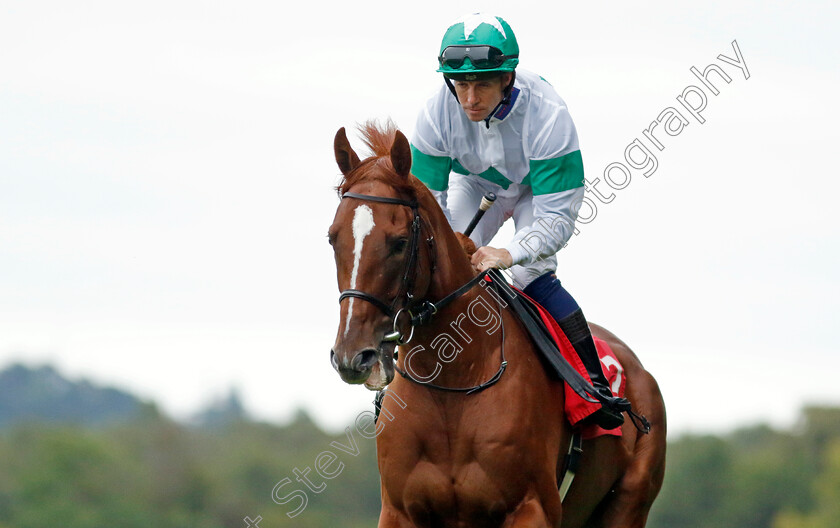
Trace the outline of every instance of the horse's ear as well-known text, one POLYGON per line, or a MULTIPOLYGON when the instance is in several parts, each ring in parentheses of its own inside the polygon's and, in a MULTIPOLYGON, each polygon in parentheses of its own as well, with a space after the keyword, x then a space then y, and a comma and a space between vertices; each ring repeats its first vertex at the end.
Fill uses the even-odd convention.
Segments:
POLYGON ((409 175, 411 167, 411 152, 409 143, 403 133, 396 131, 390 154, 392 164, 396 172, 401 176, 406 177, 409 175))
POLYGON ((346 176, 360 164, 360 159, 350 145, 346 135, 345 128, 341 127, 338 131, 335 137, 334 144, 334 148, 336 160, 341 172, 346 176))

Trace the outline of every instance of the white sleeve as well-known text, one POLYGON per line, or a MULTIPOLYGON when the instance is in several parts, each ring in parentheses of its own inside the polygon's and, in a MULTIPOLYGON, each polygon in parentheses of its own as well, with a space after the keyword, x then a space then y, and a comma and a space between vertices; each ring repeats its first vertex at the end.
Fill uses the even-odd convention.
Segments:
POLYGON ((534 221, 531 225, 519 229, 511 243, 506 248, 511 254, 514 264, 529 264, 539 259, 553 255, 563 247, 571 237, 584 194, 584 180, 583 167, 576 130, 565 103, 547 83, 542 83, 540 92, 532 94, 536 118, 531 120, 527 131, 530 154, 530 172, 534 221))
POLYGON ((574 231, 574 225, 584 194, 584 187, 579 187, 564 192, 534 196, 533 201, 534 215, 535 219, 534 223, 519 230, 506 248, 511 254, 514 265, 524 265, 532 263, 542 258, 550 257, 559 251, 571 237, 574 231))
POLYGON ((442 209, 447 219, 451 222, 451 215, 447 205, 447 192, 452 163, 448 146, 446 135, 449 123, 446 104, 446 98, 451 96, 446 88, 442 87, 440 91, 428 101, 419 114, 411 141, 412 157, 412 174, 425 184, 429 189, 442 209))

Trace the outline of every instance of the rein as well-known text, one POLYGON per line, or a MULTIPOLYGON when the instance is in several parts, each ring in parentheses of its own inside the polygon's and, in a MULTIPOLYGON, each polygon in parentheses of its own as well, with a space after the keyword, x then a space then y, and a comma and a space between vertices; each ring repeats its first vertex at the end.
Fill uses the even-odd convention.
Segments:
MULTIPOLYGON (((429 322, 434 314, 467 292, 483 279, 492 284, 496 283, 490 278, 491 272, 480 273, 436 303, 425 300, 421 301, 417 313, 412 312, 410 305, 414 299, 413 289, 416 278, 416 262, 419 252, 420 231, 425 223, 419 213, 419 206, 417 202, 388 197, 346 192, 341 195, 341 199, 348 198, 411 207, 413 215, 409 253, 400 291, 390 304, 369 293, 355 289, 348 289, 340 292, 339 302, 351 297, 362 299, 377 307, 387 315, 393 318, 393 332, 384 336, 383 342, 395 342, 399 345, 404 345, 410 342, 413 337, 415 327, 429 322), (404 311, 410 316, 411 329, 408 339, 403 340, 403 335, 398 328, 400 316, 404 311), (404 306, 395 312, 394 309, 402 296, 406 298, 404 306)), ((504 321, 501 308, 497 299, 502 325, 501 364, 496 374, 482 384, 464 388, 452 388, 419 381, 406 372, 395 366, 396 371, 405 378, 416 383, 435 389, 470 394, 486 389, 499 381, 507 366, 504 350, 504 321)), ((434 249, 434 238, 431 234, 426 242, 434 249)), ((433 259, 430 269, 434 272, 435 264, 433 259)), ((432 260, 435 253, 431 250, 432 260)))
MULTIPOLYGON (((402 376, 410 381, 436 390, 465 393, 468 395, 479 392, 493 385, 500 380, 507 367, 508 363, 505 357, 505 338, 504 317, 501 305, 497 298, 496 303, 499 308, 499 312, 501 324, 501 344, 500 353, 501 361, 500 366, 496 373, 489 379, 481 384, 470 387, 450 387, 442 386, 418 380, 413 377, 406 371, 404 371, 395 366, 395 370, 402 376)), ((478 281, 472 279, 462 287, 449 295, 437 304, 439 308, 445 299, 447 304, 467 291, 478 281)), ((485 278, 484 273, 478 275, 479 280, 485 278)))

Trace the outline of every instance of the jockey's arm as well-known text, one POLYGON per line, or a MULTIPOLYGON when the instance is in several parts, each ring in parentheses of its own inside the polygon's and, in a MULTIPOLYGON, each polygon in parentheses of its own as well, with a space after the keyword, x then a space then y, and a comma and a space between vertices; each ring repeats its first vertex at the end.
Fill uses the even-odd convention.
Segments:
POLYGON ((535 196, 533 202, 535 222, 519 230, 506 248, 484 246, 477 249, 471 260, 473 267, 480 272, 490 268, 508 268, 516 264, 527 264, 552 255, 561 249, 572 235, 574 228, 574 219, 581 203, 584 189, 580 188, 550 195, 535 196))
POLYGON ((551 256, 564 247, 573 234, 575 220, 583 198, 584 186, 560 192, 533 196, 534 220, 532 224, 519 229, 511 242, 505 247, 511 256, 511 265, 522 265, 531 263, 537 260, 551 256))

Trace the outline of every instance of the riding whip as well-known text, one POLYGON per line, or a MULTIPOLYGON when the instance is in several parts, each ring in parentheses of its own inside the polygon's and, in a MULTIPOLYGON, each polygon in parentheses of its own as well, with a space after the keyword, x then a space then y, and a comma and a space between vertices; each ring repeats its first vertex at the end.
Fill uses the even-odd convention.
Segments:
POLYGON ((475 215, 466 229, 463 233, 465 236, 469 237, 479 221, 487 210, 491 207, 496 199, 496 195, 492 192, 487 192, 482 198, 479 208, 475 215))

